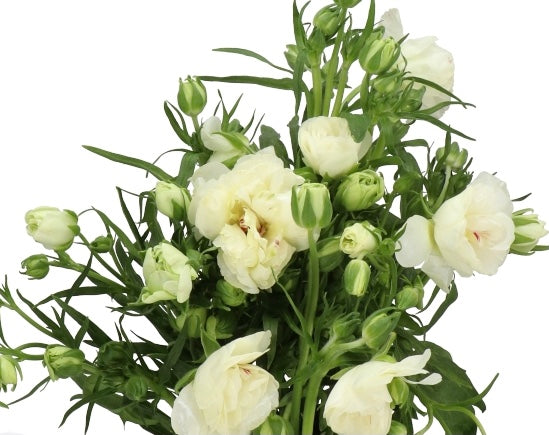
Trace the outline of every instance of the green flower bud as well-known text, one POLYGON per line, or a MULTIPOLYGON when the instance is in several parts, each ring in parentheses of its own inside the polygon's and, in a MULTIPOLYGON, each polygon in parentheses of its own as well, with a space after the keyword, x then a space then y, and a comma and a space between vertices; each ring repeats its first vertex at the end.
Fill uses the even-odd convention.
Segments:
POLYGON ((124 393, 127 398, 133 401, 141 401, 146 398, 148 390, 148 383, 146 379, 141 376, 137 375, 133 375, 125 382, 124 387, 124 393))
POLYGON ((43 254, 37 254, 29 257, 22 261, 21 266, 25 271, 20 272, 28 276, 32 279, 41 279, 45 277, 49 272, 49 262, 47 256, 43 254))
POLYGON ((545 228, 545 222, 538 219, 538 215, 530 213, 532 209, 525 209, 514 212, 512 218, 515 225, 515 239, 510 248, 511 252, 518 254, 529 254, 538 244, 539 240, 549 232, 545 228))
POLYGON ((387 435, 407 435, 408 433, 406 426, 401 423, 394 420, 393 421, 392 419, 391 424, 389 431, 387 435))
POLYGON ((17 383, 17 373, 21 371, 18 364, 12 357, 5 355, 0 355, 0 387, 7 385, 11 385, 15 386, 17 383))
POLYGON ((459 170, 464 166, 467 161, 468 157, 468 153, 466 149, 460 150, 459 146, 456 142, 452 142, 448 147, 442 147, 437 149, 436 154, 436 159, 441 162, 450 167, 454 170, 459 170))
POLYGON ((405 92, 403 94, 398 108, 400 112, 413 112, 418 110, 421 108, 424 94, 426 90, 425 85, 420 88, 416 89, 409 89, 405 92))
POLYGON ((317 250, 318 254, 320 271, 323 272, 328 272, 333 270, 339 266, 343 260, 344 257, 342 252, 339 247, 340 243, 340 236, 334 236, 319 241, 317 244, 317 250))
POLYGON ((277 415, 270 415, 263 423, 254 433, 256 433, 259 435, 291 435, 296 433, 289 422, 281 416, 277 415))
POLYGON ((354 296, 362 296, 366 292, 371 274, 370 266, 363 260, 353 259, 346 266, 343 277, 344 287, 347 293, 354 296))
POLYGON ((383 178, 377 173, 371 170, 367 170, 359 172, 355 172, 345 177, 338 188, 334 199, 334 203, 337 208, 342 208, 348 211, 356 211, 363 210, 369 207, 379 200, 383 196, 385 187, 383 178))
POLYGON ((406 285, 402 290, 397 293, 396 298, 396 303, 398 308, 402 310, 406 310, 412 307, 416 307, 420 309, 423 307, 423 302, 424 290, 422 286, 416 286, 406 285))
POLYGON ((320 183, 307 183, 300 186, 296 186, 292 187, 291 207, 293 219, 300 226, 309 229, 326 227, 330 223, 332 216, 332 208, 329 191, 326 186, 320 183))
POLYGON ((216 294, 221 300, 225 305, 232 307, 236 307, 241 305, 245 303, 246 299, 246 293, 240 289, 233 286, 225 280, 218 280, 216 284, 216 294))
POLYGON ((132 354, 131 350, 129 348, 127 343, 111 341, 104 344, 100 347, 95 361, 99 368, 107 370, 111 370, 118 371, 133 363, 132 354))
POLYGON ((90 250, 97 253, 105 253, 109 252, 112 248, 114 242, 111 234, 106 236, 99 236, 94 240, 90 244, 90 250))
POLYGON ((375 251, 382 239, 380 230, 375 227, 365 220, 364 222, 356 223, 344 229, 340 239, 340 250, 352 258, 362 258, 367 254, 375 251))
POLYGON ((399 176, 393 185, 394 192, 399 193, 404 193, 412 191, 417 191, 421 189, 423 181, 421 175, 416 172, 410 172, 399 176))
POLYGON ((155 200, 158 211, 168 217, 177 221, 181 221, 185 218, 187 210, 191 200, 189 192, 186 189, 169 182, 160 181, 156 183, 155 194, 155 200))
POLYGON ((294 172, 297 175, 302 177, 308 182, 314 183, 318 182, 319 178, 318 176, 311 167, 307 166, 303 166, 303 167, 295 169, 294 172))
POLYGON ((382 74, 391 68, 395 63, 400 55, 400 45, 391 37, 389 38, 385 38, 377 39, 366 45, 360 53, 359 56, 359 61, 363 69, 370 74, 374 74, 378 75, 382 74))
POLYGON ((82 372, 82 366, 85 359, 84 353, 80 350, 67 347, 60 345, 52 345, 47 347, 44 356, 43 364, 47 368, 50 378, 54 381, 60 378, 69 378, 82 372))
POLYGON ((383 345, 396 326, 400 317, 400 313, 396 312, 388 316, 386 313, 371 314, 364 322, 362 329, 362 336, 367 346, 373 349, 377 349, 383 345))
POLYGON ((181 111, 187 115, 192 117, 196 116, 202 112, 207 102, 207 95, 205 87, 199 79, 188 76, 185 81, 179 79, 179 89, 177 97, 178 104, 181 111))
POLYGON ((315 15, 313 19, 313 25, 319 29, 325 36, 329 38, 333 36, 337 31, 342 23, 343 16, 340 9, 337 5, 333 4, 332 5, 328 5, 320 9, 315 15))
POLYGON ((179 330, 183 330, 189 338, 199 338, 201 335, 201 330, 205 327, 207 316, 208 310, 203 307, 193 307, 195 308, 190 308, 184 313, 177 317, 176 321, 176 325, 179 330))
POLYGON ((237 317, 231 313, 222 311, 213 316, 208 317, 206 324, 206 329, 211 335, 217 339, 224 339, 232 337, 235 329, 237 325, 237 317))
POLYGON ((378 92, 382 94, 390 94, 396 92, 400 90, 402 86, 403 76, 402 72, 397 69, 389 72, 383 75, 378 76, 372 81, 372 85, 374 89, 378 92))
POLYGON ((361 0, 334 0, 334 3, 342 7, 349 8, 351 8, 355 6, 361 2, 361 0))
POLYGON ((294 44, 289 44, 287 45, 286 46, 286 50, 284 53, 287 63, 290 67, 290 68, 294 69, 297 61, 298 54, 298 50, 296 45, 294 44))
POLYGON ((25 216, 27 233, 37 242, 42 244, 47 249, 51 249, 57 251, 65 251, 72 245, 74 238, 81 231, 77 224, 78 220, 77 215, 73 212, 69 210, 62 210, 52 207, 39 207, 27 212, 25 216))
POLYGON ((409 395, 409 387, 407 383, 403 379, 399 377, 395 377, 388 385, 388 389, 392 399, 395 405, 401 405, 405 403, 408 399, 409 395))

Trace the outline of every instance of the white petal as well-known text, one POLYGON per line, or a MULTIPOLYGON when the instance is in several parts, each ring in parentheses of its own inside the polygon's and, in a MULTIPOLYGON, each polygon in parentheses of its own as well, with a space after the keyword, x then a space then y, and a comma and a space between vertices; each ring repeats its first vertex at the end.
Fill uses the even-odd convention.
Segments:
POLYGON ((174 403, 171 416, 171 421, 172 427, 177 435, 212 435, 212 431, 208 427, 202 413, 198 407, 195 398, 192 384, 188 384, 179 394, 174 403))
POLYGON ((414 267, 419 265, 428 259, 435 246, 433 240, 433 225, 431 221, 419 215, 414 215, 407 220, 404 234, 398 240, 401 249, 394 254, 399 264, 404 267, 414 267))
POLYGON ((402 22, 401 22, 399 10, 395 8, 391 8, 383 14, 381 18, 382 24, 385 29, 384 36, 387 37, 391 37, 398 41, 404 36, 402 22))
POLYGON ((433 280, 438 287, 447 293, 449 292, 450 285, 454 277, 454 270, 446 262, 441 256, 436 254, 432 254, 423 265, 421 269, 433 280))

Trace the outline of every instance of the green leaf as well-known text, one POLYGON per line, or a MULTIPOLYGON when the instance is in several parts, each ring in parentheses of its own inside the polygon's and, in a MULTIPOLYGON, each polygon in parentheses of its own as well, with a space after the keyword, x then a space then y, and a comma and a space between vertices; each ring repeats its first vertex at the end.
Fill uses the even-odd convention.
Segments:
POLYGON ((266 148, 270 146, 274 147, 275 154, 284 162, 286 166, 290 166, 291 162, 288 156, 285 145, 283 143, 280 139, 280 135, 274 129, 270 127, 265 125, 261 125, 261 133, 259 137, 259 143, 261 149, 266 148))
POLYGON ((341 113, 340 116, 348 121, 350 131, 353 138, 356 142, 362 142, 366 134, 369 130, 371 126, 371 120, 367 114, 359 115, 347 113, 341 113))
POLYGON ((167 101, 164 101, 164 111, 167 117, 172 128, 178 137, 186 144, 192 146, 191 142, 191 138, 189 134, 185 123, 184 118, 178 108, 177 108, 167 101), (181 125, 179 123, 174 116, 173 111, 178 115, 181 125))
POLYGON ((199 79, 203 81, 210 81, 226 83, 251 84, 282 90, 293 90, 294 81, 292 79, 288 78, 277 79, 273 78, 239 75, 238 75, 236 76, 200 76, 199 79))
POLYGON ((421 120, 426 121, 440 128, 445 131, 459 136, 472 141, 475 141, 475 139, 453 128, 432 116, 424 114, 420 112, 416 112, 414 113, 401 113, 400 115, 403 119, 412 120, 421 120))
POLYGON ((93 209, 99 216, 105 225, 110 228, 115 232, 119 239, 126 248, 131 256, 137 260, 141 261, 142 257, 139 251, 127 236, 118 226, 114 224, 106 214, 101 211, 97 209, 93 208, 93 209))
POLYGON ((208 332, 204 329, 201 329, 201 341, 205 356, 206 358, 221 347, 214 336, 213 336, 208 332))
POLYGON ((173 344, 168 354, 167 355, 163 365, 158 372, 158 377, 159 381, 163 386, 170 378, 171 370, 175 365, 178 361, 186 343, 186 335, 182 332, 180 332, 177 339, 173 344))
MULTIPOLYGON (((18 399, 15 400, 9 403, 9 405, 12 405, 24 400, 29 397, 31 396, 39 389, 43 386, 47 385, 50 380, 50 376, 48 376, 34 386, 28 393, 18 399)), ((3 405, 7 408, 9 406, 3 405)))
POLYGON ((156 178, 162 181, 169 181, 174 178, 157 166, 143 160, 111 152, 92 146, 84 145, 83 147, 87 150, 113 161, 145 170, 156 178))
POLYGON ((201 157, 200 153, 186 152, 182 158, 178 175, 174 181, 178 185, 184 187, 188 187, 190 177, 193 175, 195 168, 201 157))
POLYGON ((277 347, 278 329, 279 319, 275 317, 270 316, 267 314, 263 314, 263 329, 271 331, 271 342, 269 350, 267 353, 267 370, 271 366, 274 360, 276 353, 277 347))
MULTIPOLYGON (((425 85, 442 93, 454 99, 457 103, 461 105, 465 108, 470 107, 477 107, 472 104, 464 102, 462 100, 452 93, 436 83, 423 78, 412 76, 407 76, 403 79, 406 81, 413 81, 413 82, 425 85)), ((451 102, 452 104, 456 102, 451 102)))
POLYGON ((120 187, 116 187, 119 199, 120 204, 125 218, 136 241, 139 250, 144 250, 145 248, 141 239, 141 235, 140 234, 133 218, 124 200, 123 195, 123 191, 120 187))
POLYGON ((253 51, 247 49, 235 48, 217 48, 212 51, 231 53, 238 54, 256 59, 262 62, 267 64, 272 67, 281 71, 292 73, 289 69, 275 65, 267 59, 261 55, 253 51))

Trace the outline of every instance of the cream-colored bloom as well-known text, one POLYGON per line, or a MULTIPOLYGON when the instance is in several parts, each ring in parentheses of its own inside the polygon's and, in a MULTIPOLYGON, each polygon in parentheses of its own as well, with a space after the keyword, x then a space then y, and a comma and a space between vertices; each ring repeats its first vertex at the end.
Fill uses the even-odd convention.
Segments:
POLYGON ((43 206, 31 210, 26 213, 25 217, 27 233, 37 242, 42 244, 46 249, 50 249, 58 251, 64 251, 70 247, 74 238, 80 231, 77 224, 78 218, 74 212, 67 210, 60 210, 56 208, 43 206))
POLYGON ((143 266, 143 273, 146 285, 143 289, 140 298, 143 303, 152 303, 165 300, 177 300, 180 304, 188 300, 192 289, 192 282, 198 275, 192 266, 188 264, 189 258, 169 243, 163 242, 158 245, 147 250, 143 266))
POLYGON ((512 219, 512 203, 505 183, 494 176, 483 172, 461 193, 443 203, 430 221, 420 216, 413 216, 408 219, 405 231, 400 240, 401 249, 396 254, 397 261, 404 267, 413 267, 422 264, 422 270, 429 276, 444 290, 448 290, 453 269, 466 278, 476 272, 488 275, 494 275, 507 256, 514 237, 514 225, 512 219))
POLYGON ((319 116, 306 120, 301 126, 298 133, 298 141, 305 163, 317 173, 324 177, 338 178, 349 172, 367 152, 372 142, 372 135, 367 132, 362 142, 355 142, 351 134, 347 120, 343 118, 319 116))
MULTIPOLYGON (((425 79, 434 82, 450 92, 453 90, 455 68, 452 54, 436 44, 437 38, 432 36, 417 38, 407 38, 401 45, 401 57, 397 64, 401 69, 405 69, 413 76, 425 79)), ((389 9, 382 17, 382 24, 385 28, 385 35, 400 40, 404 35, 403 29, 398 9, 389 9)), ((430 108, 442 102, 450 101, 450 97, 432 88, 427 86, 423 99, 422 108, 430 108)), ((439 110, 432 116, 441 117, 445 110, 439 110)), ((417 83, 413 87, 422 88, 422 84, 417 83)))
MULTIPOLYGON (((355 367, 344 374, 337 382, 330 393, 325 405, 324 416, 331 429, 340 435, 386 435, 389 431, 393 412, 390 406, 392 399, 388 389, 388 384, 395 378, 428 373, 424 368, 431 355, 430 350, 426 350, 422 355, 410 356, 399 362, 370 361, 355 367)), ((432 385, 441 381, 440 375, 432 374, 417 383, 432 385)))
POLYGON ((366 221, 362 223, 356 223, 344 229, 340 239, 340 250, 352 258, 362 258, 368 253, 373 252, 377 247, 380 241, 379 237, 375 233, 376 228, 366 221))
POLYGON ((223 162, 229 160, 242 154, 241 150, 235 148, 227 138, 220 134, 222 124, 220 119, 214 116, 209 118, 204 122, 200 131, 200 136, 205 147, 213 152, 213 153, 209 161, 223 162))
POLYGON ((201 235, 209 239, 219 248, 218 263, 222 274, 229 283, 249 293, 256 293, 261 289, 267 289, 274 285, 276 277, 288 263, 294 251, 300 251, 308 248, 307 230, 297 226, 292 217, 291 210, 291 187, 303 183, 303 178, 296 175, 290 169, 284 168, 283 163, 274 153, 273 148, 267 148, 257 153, 241 157, 231 171, 219 163, 211 162, 198 169, 193 178, 194 191, 189 210, 189 218, 201 235))
POLYGON ((178 220, 182 220, 183 219, 190 200, 188 192, 183 188, 173 183, 158 181, 155 190, 155 200, 158 210, 167 217, 178 220))
POLYGON ((270 331, 263 331, 234 340, 211 354, 198 369, 193 382, 183 389, 174 404, 171 417, 173 430, 179 435, 246 435, 261 424, 278 405, 278 383, 270 373, 252 363, 267 351, 271 337, 270 331))

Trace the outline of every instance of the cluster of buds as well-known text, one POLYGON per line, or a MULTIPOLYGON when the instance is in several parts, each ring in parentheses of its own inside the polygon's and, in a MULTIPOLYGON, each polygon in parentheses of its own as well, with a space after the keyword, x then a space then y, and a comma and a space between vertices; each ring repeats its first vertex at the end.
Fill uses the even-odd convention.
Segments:
POLYGON ((468 151, 465 149, 460 149, 459 145, 455 142, 453 142, 445 147, 438 148, 435 155, 437 160, 453 170, 456 171, 462 168, 466 163, 468 159, 468 151))

